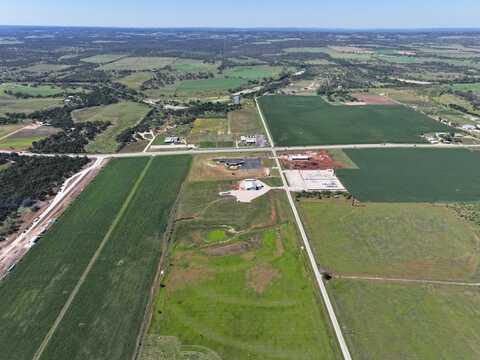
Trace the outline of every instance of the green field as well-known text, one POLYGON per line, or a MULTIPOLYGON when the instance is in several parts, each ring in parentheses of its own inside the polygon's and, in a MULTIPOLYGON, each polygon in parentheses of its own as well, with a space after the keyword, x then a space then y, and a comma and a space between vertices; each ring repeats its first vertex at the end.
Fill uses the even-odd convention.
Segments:
POLYGON ((28 149, 32 144, 33 142, 41 140, 45 138, 45 136, 32 136, 28 137, 9 137, 0 141, 0 149, 14 150, 19 151, 28 149))
POLYGON ((444 359, 476 359, 480 357, 480 324, 478 320, 480 313, 480 290, 476 288, 449 286, 388 284, 384 283, 373 283, 358 281, 336 280, 328 283, 328 290, 332 295, 337 315, 342 326, 353 358, 361 360, 380 359, 398 360, 413 359, 431 360, 444 359))
POLYGON ((248 80, 254 80, 266 78, 274 78, 278 76, 282 71, 282 67, 269 66, 263 65, 258 66, 239 66, 225 70, 224 74, 228 77, 240 78, 248 80))
POLYGON ((480 159, 480 152, 463 149, 363 149, 359 150, 345 150, 345 152, 360 169, 339 169, 337 172, 342 182, 356 198, 362 201, 381 202, 433 202, 478 201, 480 197, 480 168, 472 165, 478 163, 480 159))
POLYGON ((256 107, 253 103, 249 102, 243 104, 241 109, 234 111, 228 113, 228 119, 230 123, 230 127, 231 133, 235 136, 240 137, 241 135, 245 135, 264 134, 265 132, 256 107))
POLYGON ((0 125, 0 138, 2 138, 12 133, 13 132, 18 130, 25 126, 26 125, 19 123, 21 124, 4 125, 0 125))
POLYGON ((203 147, 229 147, 233 146, 233 140, 231 134, 229 134, 228 125, 228 120, 224 118, 201 118, 194 121, 193 128, 187 139, 187 143, 197 144, 203 147))
POLYGON ((218 69, 218 64, 213 63, 206 63, 200 60, 177 58, 171 66, 172 69, 179 72, 192 73, 205 72, 209 72, 216 73, 218 69))
POLYGON ((356 106, 330 105, 319 97, 313 96, 266 96, 259 99, 260 105, 274 139, 276 146, 296 146, 338 144, 398 143, 421 143, 425 142, 421 135, 431 132, 448 132, 453 129, 404 106, 386 106, 382 105, 356 106))
POLYGON ((248 82, 244 79, 236 78, 213 78, 215 79, 190 80, 180 81, 176 88, 175 94, 179 96, 193 96, 225 94, 229 90, 233 90, 242 86, 248 82))
POLYGON ((23 113, 27 114, 31 113, 35 111, 46 109, 52 107, 59 106, 63 106, 63 100, 55 98, 40 98, 24 99, 4 98, 0 98, 0 116, 1 116, 7 113, 23 113))
POLYGON ((150 72, 136 72, 129 75, 118 80, 118 82, 126 86, 138 91, 145 82, 153 78, 153 74, 150 72))
POLYGON ((68 88, 64 89, 60 87, 51 85, 39 85, 37 86, 20 84, 10 83, 5 83, 0 85, 0 97, 9 95, 5 94, 5 91, 10 91, 14 93, 19 93, 25 95, 36 97, 36 96, 43 97, 48 97, 52 96, 61 95, 66 92, 72 92, 83 91, 78 89, 68 88))
POLYGON ((196 182, 188 184, 181 196, 177 218, 186 220, 178 221, 174 234, 174 247, 170 261, 171 266, 157 299, 152 323, 147 336, 142 360, 159 359, 160 354, 192 351, 209 355, 204 359, 335 359, 340 357, 334 339, 329 328, 319 300, 297 244, 297 236, 284 193, 272 193, 249 204, 240 204, 229 198, 219 200, 218 191, 228 189, 234 183, 224 182, 196 182))
POLYGON ((140 71, 158 69, 164 68, 165 66, 173 64, 176 58, 164 57, 126 57, 113 62, 108 64, 102 65, 100 69, 107 70, 114 70, 119 71, 123 70, 140 71))
POLYGON ((336 274, 351 275, 448 280, 480 280, 480 273, 478 267, 480 258, 478 233, 471 224, 462 219, 451 209, 445 206, 425 204, 389 204, 370 203, 363 206, 352 206, 351 201, 343 200, 302 200, 299 206, 318 261, 321 265, 336 274))
POLYGON ((454 89, 452 90, 467 91, 471 91, 476 93, 480 93, 480 83, 467 83, 463 84, 459 83, 457 84, 453 84, 451 87, 454 89))
POLYGON ((123 102, 112 105, 88 108, 84 110, 76 111, 72 114, 76 122, 97 121, 109 121, 113 124, 94 139, 95 140, 87 145, 87 151, 94 153, 104 153, 115 152, 118 148, 118 144, 116 140, 116 136, 121 133, 124 129, 135 126, 149 111, 149 107, 143 104, 131 102, 123 102))
POLYGON ((43 358, 56 359, 64 358, 75 359, 127 359, 133 355, 150 288, 160 254, 164 231, 171 207, 190 163, 190 157, 164 157, 153 159, 133 159, 112 161, 62 217, 37 247, 33 249, 11 275, 0 286, 0 297, 5 304, 0 310, 1 318, 5 321, 0 338, 3 356, 11 360, 30 358, 37 349, 93 255, 103 240, 105 244, 69 309, 53 335, 45 350, 43 358))

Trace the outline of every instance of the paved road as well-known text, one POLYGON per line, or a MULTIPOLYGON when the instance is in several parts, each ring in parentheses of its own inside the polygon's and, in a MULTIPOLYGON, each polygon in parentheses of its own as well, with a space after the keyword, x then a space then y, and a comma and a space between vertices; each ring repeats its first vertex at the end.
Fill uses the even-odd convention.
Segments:
POLYGON ((271 145, 270 149, 276 162, 276 164, 279 170, 283 184, 283 187, 286 193, 298 227, 312 268, 324 302, 331 322, 333 327, 342 353, 345 360, 351 360, 351 356, 335 313, 322 277, 317 264, 305 230, 302 222, 296 207, 287 182, 277 155, 277 148, 274 147, 274 143, 260 107, 259 106, 257 100, 255 100, 257 105, 258 110, 269 141, 271 145))
POLYGON ((357 144, 335 145, 302 146, 288 147, 270 147, 226 148, 204 149, 184 149, 180 150, 126 153, 100 154, 39 154, 27 152, 21 152, 5 150, 0 150, 0 153, 17 153, 26 156, 45 156, 50 157, 62 155, 74 157, 85 156, 95 159, 145 157, 157 156, 182 155, 189 154, 193 155, 231 153, 256 153, 260 152, 269 153, 273 150, 277 152, 284 151, 294 151, 348 149, 381 149, 404 148, 419 148, 442 149, 458 149, 465 148, 480 149, 480 144, 476 145, 450 144, 397 144, 385 143, 383 144, 357 144))

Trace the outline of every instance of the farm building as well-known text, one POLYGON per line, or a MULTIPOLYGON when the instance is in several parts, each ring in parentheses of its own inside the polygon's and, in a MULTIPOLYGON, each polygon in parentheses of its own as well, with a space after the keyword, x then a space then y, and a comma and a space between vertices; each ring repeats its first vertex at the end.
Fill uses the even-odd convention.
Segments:
POLYGON ((178 137, 167 137, 164 139, 164 143, 167 144, 179 144, 181 141, 182 140, 178 137))
POLYGON ((245 179, 247 180, 243 180, 240 184, 240 188, 241 190, 252 191, 257 191, 263 189, 264 185, 259 181, 255 179, 245 179))

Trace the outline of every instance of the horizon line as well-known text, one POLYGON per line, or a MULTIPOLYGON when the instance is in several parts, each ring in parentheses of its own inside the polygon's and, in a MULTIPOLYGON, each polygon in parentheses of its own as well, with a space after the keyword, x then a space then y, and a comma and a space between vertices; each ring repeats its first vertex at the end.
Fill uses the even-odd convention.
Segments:
POLYGON ((417 27, 327 27, 305 26, 237 26, 194 26, 133 26, 111 25, 47 25, 25 24, 0 24, 0 28, 63 28, 86 29, 128 29, 151 30, 235 30, 239 31, 252 30, 274 30, 279 31, 283 30, 302 31, 302 30, 309 31, 480 31, 480 27, 450 27, 446 26, 424 27, 421 26, 417 27))

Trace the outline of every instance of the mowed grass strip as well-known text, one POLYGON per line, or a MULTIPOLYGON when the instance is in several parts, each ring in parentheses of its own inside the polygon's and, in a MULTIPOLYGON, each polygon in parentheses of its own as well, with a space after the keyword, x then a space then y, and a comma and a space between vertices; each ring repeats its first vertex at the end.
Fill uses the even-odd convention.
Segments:
POLYGON ((296 146, 342 144, 397 143, 425 143, 421 135, 432 132, 449 132, 453 129, 408 108, 403 106, 389 106, 379 105, 357 106, 330 105, 319 96, 265 96, 259 99, 259 103, 270 129, 276 145, 281 146, 296 146))
POLYGON ((342 182, 353 195, 361 201, 382 202, 463 202, 478 201, 480 197, 480 169, 477 165, 480 160, 480 152, 466 149, 359 149, 344 151, 360 169, 338 169, 337 173, 342 182))
POLYGON ((480 256, 480 239, 476 230, 471 224, 462 219, 451 209, 445 206, 427 204, 393 203, 369 203, 363 206, 352 206, 351 201, 337 199, 333 200, 300 200, 299 207, 310 239, 315 251, 317 260, 322 267, 336 274, 362 276, 376 276, 394 278, 425 279, 468 281, 476 281, 480 256))
POLYGON ((342 326, 353 358, 361 360, 380 359, 398 360, 411 359, 433 360, 442 359, 480 359, 480 289, 455 286, 412 285, 359 281, 335 280, 328 283, 328 289, 333 299, 337 315, 342 326))
POLYGON ((61 323, 45 350, 43 359, 131 359, 134 353, 137 337, 142 323, 151 285, 156 272, 162 246, 163 237, 172 206, 175 201, 181 185, 188 171, 191 159, 188 155, 187 156, 161 157, 150 160, 149 167, 146 172, 123 215, 112 231, 110 238, 106 244, 61 323))
POLYGON ((0 334, 0 345, 2 356, 9 360, 24 359, 31 359, 54 322, 93 255, 125 200, 140 173, 147 163, 145 159, 113 160, 70 207, 37 246, 33 248, 10 275, 0 283, 0 300, 3 304, 0 308, 0 318, 2 322, 2 330, 0 334))

